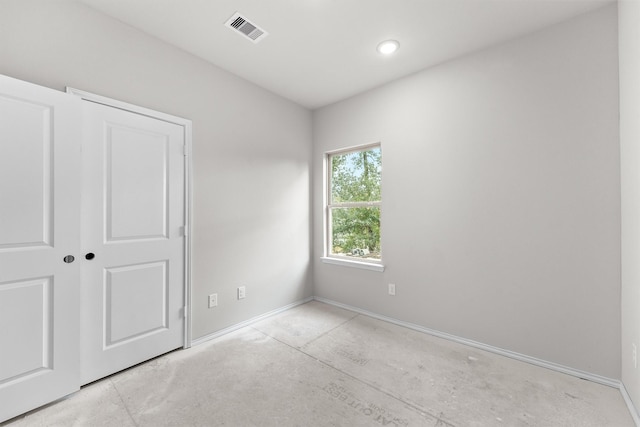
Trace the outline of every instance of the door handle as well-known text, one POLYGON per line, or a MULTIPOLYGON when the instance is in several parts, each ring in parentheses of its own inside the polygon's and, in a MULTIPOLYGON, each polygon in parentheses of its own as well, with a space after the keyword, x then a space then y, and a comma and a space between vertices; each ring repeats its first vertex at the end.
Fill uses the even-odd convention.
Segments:
POLYGON ((90 252, 86 254, 85 255, 85 259, 87 260, 91 260, 95 258, 95 254, 91 252, 90 252))
POLYGON ((70 263, 74 262, 75 258, 73 255, 68 255, 64 257, 63 260, 66 263, 70 263))

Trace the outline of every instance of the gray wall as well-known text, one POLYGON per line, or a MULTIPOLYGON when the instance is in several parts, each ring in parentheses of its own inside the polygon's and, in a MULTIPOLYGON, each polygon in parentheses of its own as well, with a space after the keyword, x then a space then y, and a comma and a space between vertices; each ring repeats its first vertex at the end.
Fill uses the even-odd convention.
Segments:
POLYGON ((640 162, 640 2, 634 1, 619 1, 619 45, 620 67, 620 133, 621 157, 622 230, 622 345, 621 349, 622 361, 622 380, 636 407, 640 409, 640 376, 632 361, 632 344, 640 345, 640 162))
POLYGON ((309 252, 309 193, 311 138, 311 113, 307 110, 91 9, 62 0, 1 0, 0 5, 0 73, 60 90, 70 86, 193 120, 194 201, 193 314, 194 338, 204 335, 302 299, 311 295, 309 252), (219 308, 208 310, 206 295, 218 292, 219 308), (247 299, 236 301, 235 287, 246 284, 247 299))
POLYGON ((316 295, 440 331, 611 378, 620 378, 620 207, 618 121, 617 12, 615 4, 526 37, 437 66, 351 99, 314 111, 314 291, 316 295), (383 155, 382 249, 386 272, 380 273, 320 263, 323 248, 322 225, 322 156, 325 151, 381 140, 383 155), (387 296, 387 283, 396 283, 397 296, 387 296))

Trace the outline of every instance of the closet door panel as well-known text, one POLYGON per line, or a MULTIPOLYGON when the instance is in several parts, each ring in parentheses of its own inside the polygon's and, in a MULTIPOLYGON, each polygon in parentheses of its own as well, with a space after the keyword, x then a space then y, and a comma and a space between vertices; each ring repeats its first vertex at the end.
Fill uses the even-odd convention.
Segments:
POLYGON ((67 94, 0 75, 0 422, 79 390, 79 262, 75 261, 79 249, 80 199, 80 102, 67 94))
POLYGON ((85 384, 182 346, 184 342, 184 316, 185 238, 183 228, 185 220, 185 139, 183 126, 151 117, 85 100, 83 104, 83 136, 82 245, 85 252, 94 254, 95 258, 83 262, 81 299, 81 382, 85 384))

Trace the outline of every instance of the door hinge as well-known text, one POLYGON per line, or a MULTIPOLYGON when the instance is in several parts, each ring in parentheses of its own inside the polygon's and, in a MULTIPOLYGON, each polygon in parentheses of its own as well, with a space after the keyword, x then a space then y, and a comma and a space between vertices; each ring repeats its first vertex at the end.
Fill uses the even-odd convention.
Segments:
POLYGON ((188 148, 186 144, 184 145, 183 146, 183 155, 186 156, 188 155, 188 148))
POLYGON ((186 318, 188 317, 188 308, 189 307, 185 306, 183 308, 183 317, 186 318))
POLYGON ((184 236, 188 236, 188 226, 186 225, 184 225, 180 227, 182 235, 184 236))

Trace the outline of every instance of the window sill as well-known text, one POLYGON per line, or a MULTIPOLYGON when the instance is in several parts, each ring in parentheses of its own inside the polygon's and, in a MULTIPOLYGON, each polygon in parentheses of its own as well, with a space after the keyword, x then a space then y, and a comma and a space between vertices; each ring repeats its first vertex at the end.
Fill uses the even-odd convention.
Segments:
POLYGON ((383 272, 385 268, 382 264, 360 261, 347 259, 343 259, 331 257, 321 257, 321 261, 324 263, 338 265, 348 267, 363 269, 372 271, 383 272))

